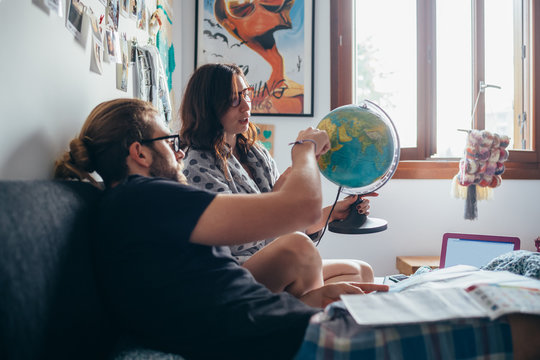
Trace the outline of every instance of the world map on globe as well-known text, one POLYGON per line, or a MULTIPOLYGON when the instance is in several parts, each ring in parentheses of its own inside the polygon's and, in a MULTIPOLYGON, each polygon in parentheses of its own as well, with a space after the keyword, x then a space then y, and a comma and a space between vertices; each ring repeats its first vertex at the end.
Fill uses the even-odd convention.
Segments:
POLYGON ((399 142, 392 123, 363 106, 353 105, 346 105, 333 110, 321 120, 317 127, 327 132, 330 139, 331 149, 320 157, 318 162, 321 173, 328 179, 338 185, 348 188, 364 188, 374 184, 381 183, 379 187, 393 174, 399 157, 399 142))

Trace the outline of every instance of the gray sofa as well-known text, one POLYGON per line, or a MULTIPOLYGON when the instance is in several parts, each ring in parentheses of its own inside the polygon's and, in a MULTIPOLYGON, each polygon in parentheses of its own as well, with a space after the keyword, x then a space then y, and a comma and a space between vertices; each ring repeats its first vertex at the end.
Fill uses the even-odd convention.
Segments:
POLYGON ((49 359, 183 359, 178 356, 158 352, 138 346, 115 331, 102 304, 98 285, 95 280, 92 253, 92 241, 96 208, 101 195, 99 190, 87 183, 64 181, 0 181, 0 360, 49 359))

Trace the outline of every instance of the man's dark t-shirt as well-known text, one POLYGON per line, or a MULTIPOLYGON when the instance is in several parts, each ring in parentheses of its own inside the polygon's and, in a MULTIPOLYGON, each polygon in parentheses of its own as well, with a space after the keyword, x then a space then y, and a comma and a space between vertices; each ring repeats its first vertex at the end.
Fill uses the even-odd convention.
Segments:
POLYGON ((216 195, 167 180, 132 175, 126 182, 106 192, 102 205, 99 223, 100 235, 97 240, 96 262, 107 305, 119 327, 144 345, 165 351, 178 353, 188 358, 283 359, 292 357, 300 345, 310 317, 320 309, 311 308, 287 293, 273 294, 265 287, 255 281, 251 274, 232 258, 228 247, 207 246, 190 243, 189 238, 200 217, 216 195))

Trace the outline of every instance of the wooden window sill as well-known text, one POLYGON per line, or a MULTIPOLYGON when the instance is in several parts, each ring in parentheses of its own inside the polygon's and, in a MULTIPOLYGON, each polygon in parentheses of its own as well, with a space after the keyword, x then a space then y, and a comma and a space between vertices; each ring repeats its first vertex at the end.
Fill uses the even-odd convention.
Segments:
MULTIPOLYGON (((452 179, 458 173, 459 167, 459 161, 453 160, 406 160, 400 162, 392 179, 452 179)), ((537 163, 528 163, 507 161, 505 163, 505 171, 502 175, 502 179, 540 179, 540 169, 537 163)))

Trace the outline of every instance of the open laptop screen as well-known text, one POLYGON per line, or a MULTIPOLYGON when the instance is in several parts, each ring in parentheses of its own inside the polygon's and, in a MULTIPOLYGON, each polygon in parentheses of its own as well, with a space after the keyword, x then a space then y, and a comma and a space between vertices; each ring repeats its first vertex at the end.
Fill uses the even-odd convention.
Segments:
POLYGON ((451 233, 445 233, 443 239, 440 261, 440 268, 450 267, 456 265, 471 265, 476 267, 480 267, 487 264, 492 259, 504 253, 520 249, 520 242, 519 238, 515 237, 480 235, 451 233))

